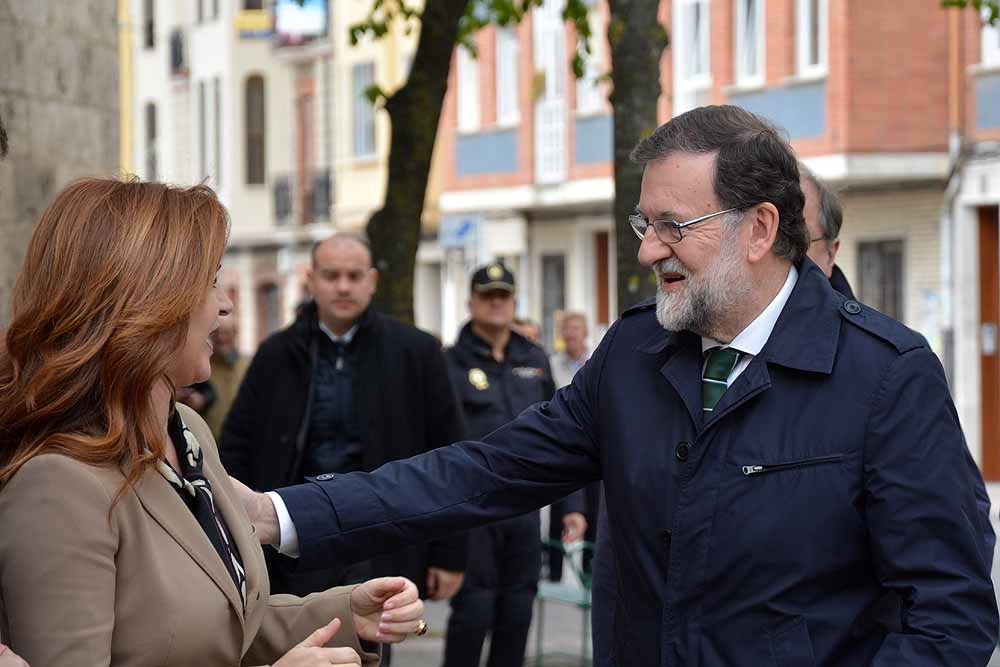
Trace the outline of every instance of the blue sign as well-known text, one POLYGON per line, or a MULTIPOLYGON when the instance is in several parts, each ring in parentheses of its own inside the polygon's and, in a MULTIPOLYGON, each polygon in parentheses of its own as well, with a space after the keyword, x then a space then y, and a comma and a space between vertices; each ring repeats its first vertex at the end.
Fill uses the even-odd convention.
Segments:
POLYGON ((439 243, 443 249, 465 248, 469 242, 476 238, 481 220, 479 216, 450 216, 441 218, 439 229, 439 243))

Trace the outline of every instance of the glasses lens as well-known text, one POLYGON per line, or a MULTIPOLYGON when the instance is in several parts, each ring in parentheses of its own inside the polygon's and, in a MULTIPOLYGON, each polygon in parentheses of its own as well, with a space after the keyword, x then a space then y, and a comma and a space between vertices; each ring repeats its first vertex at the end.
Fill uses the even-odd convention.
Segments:
POLYGON ((655 220, 652 224, 655 232, 660 241, 667 244, 678 243, 681 239, 681 233, 680 229, 673 221, 665 220, 655 220))
POLYGON ((645 219, 638 215, 630 215, 629 220, 631 227, 640 240, 644 239, 645 233, 647 226, 645 219))

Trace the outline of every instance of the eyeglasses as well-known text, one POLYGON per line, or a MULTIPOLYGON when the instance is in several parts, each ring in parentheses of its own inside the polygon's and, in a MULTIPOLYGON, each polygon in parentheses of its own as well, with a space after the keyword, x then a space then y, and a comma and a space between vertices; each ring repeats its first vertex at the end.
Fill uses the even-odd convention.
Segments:
POLYGON ((680 242, 683 238, 683 229, 700 222, 735 211, 740 210, 740 206, 716 212, 684 222, 679 222, 675 220, 661 219, 650 221, 640 214, 631 214, 628 219, 633 230, 640 240, 644 240, 647 229, 652 228, 656 236, 662 243, 670 245, 680 242))

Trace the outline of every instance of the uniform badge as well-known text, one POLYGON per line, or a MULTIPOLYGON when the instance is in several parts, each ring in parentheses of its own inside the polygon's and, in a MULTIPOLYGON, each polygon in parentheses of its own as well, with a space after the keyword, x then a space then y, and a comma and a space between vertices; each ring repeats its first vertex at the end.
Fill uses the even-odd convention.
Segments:
POLYGON ((514 376, 523 379, 534 379, 544 377, 544 372, 542 368, 532 367, 515 367, 511 369, 514 376))
POLYGON ((503 269, 499 264, 494 264, 488 267, 487 272, 488 277, 492 280, 498 280, 502 278, 504 273, 503 269))
POLYGON ((487 376, 485 372, 477 367, 469 370, 468 376, 469 382, 478 390, 482 391, 489 388, 489 384, 487 376))

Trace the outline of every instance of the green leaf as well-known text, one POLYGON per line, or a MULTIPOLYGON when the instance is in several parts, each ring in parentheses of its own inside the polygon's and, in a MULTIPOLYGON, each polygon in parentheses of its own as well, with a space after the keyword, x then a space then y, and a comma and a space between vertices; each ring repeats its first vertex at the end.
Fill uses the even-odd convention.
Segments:
POLYGON ((387 97, 384 91, 377 85, 372 84, 365 89, 363 94, 373 106, 377 106, 384 102, 387 97))

